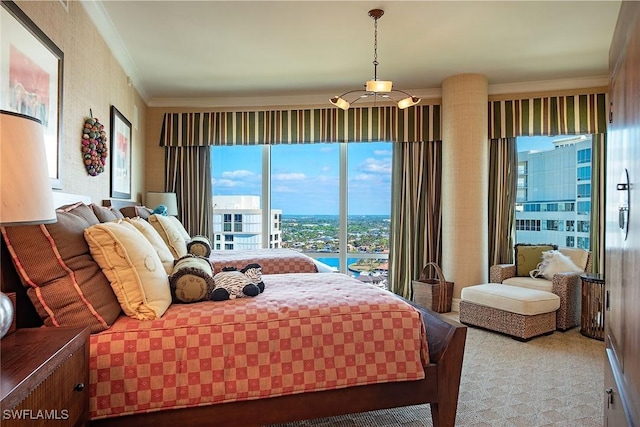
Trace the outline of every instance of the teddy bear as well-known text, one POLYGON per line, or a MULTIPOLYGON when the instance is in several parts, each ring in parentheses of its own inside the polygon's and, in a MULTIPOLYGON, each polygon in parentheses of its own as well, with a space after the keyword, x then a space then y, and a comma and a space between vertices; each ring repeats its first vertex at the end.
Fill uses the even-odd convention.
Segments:
POLYGON ((252 263, 239 270, 234 267, 226 267, 214 276, 215 287, 211 295, 211 299, 215 301, 223 301, 229 299, 233 299, 247 297, 254 297, 264 291, 264 284, 262 280, 262 273, 260 264, 252 263))

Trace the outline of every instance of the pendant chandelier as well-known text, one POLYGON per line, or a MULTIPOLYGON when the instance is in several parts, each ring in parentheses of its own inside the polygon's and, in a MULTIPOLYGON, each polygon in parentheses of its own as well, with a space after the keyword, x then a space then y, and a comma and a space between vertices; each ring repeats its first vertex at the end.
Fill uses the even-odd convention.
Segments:
POLYGON ((377 67, 379 63, 377 59, 377 28, 378 20, 383 16, 384 11, 380 9, 372 9, 367 13, 374 21, 374 58, 373 62, 374 68, 374 75, 373 80, 366 81, 363 89, 354 90, 346 92, 339 96, 330 99, 331 104, 344 110, 348 110, 351 105, 360 100, 372 97, 374 101, 378 98, 382 98, 386 100, 391 100, 397 103, 398 108, 403 109, 413 106, 419 103, 421 99, 413 96, 401 90, 393 89, 392 81, 387 81, 379 80, 377 74, 377 67), (354 99, 350 102, 344 97, 350 95, 354 99), (398 95, 399 101, 393 95, 398 95))

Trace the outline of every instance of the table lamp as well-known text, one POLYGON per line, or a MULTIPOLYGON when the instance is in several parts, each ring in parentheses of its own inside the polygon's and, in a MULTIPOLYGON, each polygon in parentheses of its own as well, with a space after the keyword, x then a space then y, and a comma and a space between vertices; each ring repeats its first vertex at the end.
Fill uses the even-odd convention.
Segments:
POLYGON ((162 205, 166 206, 167 210, 167 215, 174 216, 178 216, 178 210, 176 193, 166 192, 146 192, 146 198, 145 205, 151 209, 154 209, 159 206, 162 205))
MULTIPOLYGON (((48 172, 42 125, 40 121, 34 118, 21 114, 0 110, 0 226, 5 227, 12 226, 55 223, 57 220, 48 172)), ((13 320, 13 304, 7 295, 0 293, 0 338, 4 336, 9 329, 13 320)))

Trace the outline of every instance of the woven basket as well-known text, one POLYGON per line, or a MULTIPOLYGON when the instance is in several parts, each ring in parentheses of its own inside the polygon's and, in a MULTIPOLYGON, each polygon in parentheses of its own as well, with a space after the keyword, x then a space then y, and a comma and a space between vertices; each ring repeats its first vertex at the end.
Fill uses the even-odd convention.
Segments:
POLYGON ((419 280, 412 280, 412 289, 413 301, 422 306, 438 313, 451 312, 453 289, 454 283, 446 280, 439 266, 434 262, 430 262, 423 267, 419 280), (430 267, 435 273, 435 277, 430 277, 430 267))

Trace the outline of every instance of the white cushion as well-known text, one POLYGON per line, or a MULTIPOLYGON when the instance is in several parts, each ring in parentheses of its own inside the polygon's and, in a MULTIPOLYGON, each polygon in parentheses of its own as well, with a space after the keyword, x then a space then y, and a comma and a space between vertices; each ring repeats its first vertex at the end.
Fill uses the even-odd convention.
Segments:
POLYGON ((131 224, 120 220, 116 222, 110 222, 93 225, 83 231, 92 256, 108 279, 124 312, 129 316, 141 320, 152 320, 162 316, 171 303, 171 295, 168 277, 155 250, 146 238, 131 224))
POLYGON ((181 234, 187 244, 191 239, 191 237, 181 222, 177 217, 173 216, 167 216, 168 219, 172 222, 173 222, 176 227, 181 234))
POLYGON ((586 269, 589 253, 587 250, 579 248, 559 248, 558 251, 565 255, 569 257, 577 267, 584 271, 586 269))
POLYGON ((175 260, 172 253, 158 232, 148 221, 138 217, 132 218, 125 218, 124 221, 128 222, 141 232, 157 252, 161 262, 168 276, 171 275, 173 270, 175 260))
POLYGON ((507 285, 539 290, 548 292, 552 292, 552 281, 542 278, 520 277, 514 277, 507 279, 503 280, 503 284, 507 285))
POLYGON ((153 214, 148 219, 151 224, 156 230, 165 242, 175 259, 181 258, 188 254, 187 245, 182 232, 175 223, 174 221, 165 216, 157 214, 153 214))
POLYGON ((508 285, 490 283, 462 288, 461 297, 463 301, 524 315, 534 315, 552 312, 557 310, 560 306, 560 300, 558 296, 552 293, 548 292, 508 285))

